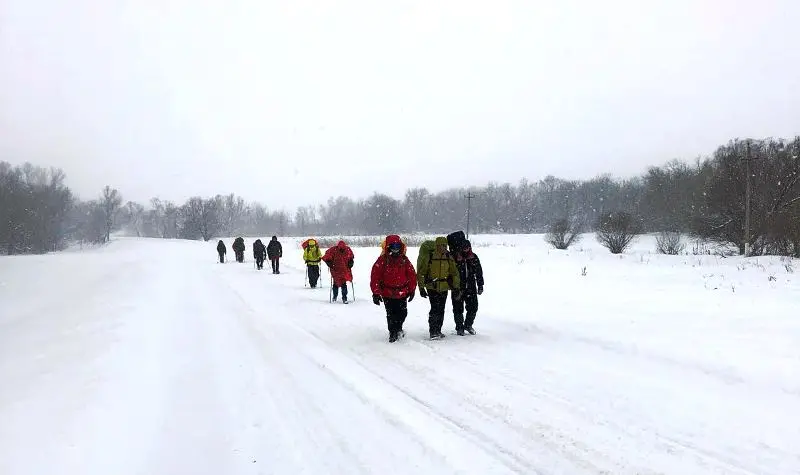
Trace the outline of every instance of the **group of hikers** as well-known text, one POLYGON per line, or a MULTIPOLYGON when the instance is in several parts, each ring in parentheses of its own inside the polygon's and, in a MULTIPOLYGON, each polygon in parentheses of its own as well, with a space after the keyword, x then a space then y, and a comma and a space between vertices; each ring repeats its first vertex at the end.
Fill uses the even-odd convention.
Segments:
MULTIPOLYGON (((452 305, 456 335, 476 334, 473 327, 478 309, 478 296, 483 294, 484 280, 481 262, 461 230, 445 236, 437 237, 421 244, 415 267, 406 254, 407 246, 398 235, 388 235, 381 245, 381 253, 371 268, 370 288, 373 304, 384 305, 390 342, 395 342, 406 335, 402 327, 408 315, 408 305, 415 297, 418 288, 420 297, 429 299, 430 309, 428 315, 429 334, 431 339, 440 339, 446 337, 442 332, 446 305, 449 295, 452 305)), ((342 239, 335 245, 322 252, 316 239, 310 238, 301 243, 306 270, 307 284, 312 288, 318 288, 320 275, 320 264, 325 263, 331 274, 331 302, 337 302, 340 291, 343 304, 349 303, 347 283, 353 281, 354 252, 342 239)), ((261 269, 266 257, 272 262, 273 273, 279 274, 279 260, 282 256, 282 247, 274 235, 266 247, 257 239, 252 246, 257 268, 261 269)), ((237 262, 244 262, 244 240, 237 237, 233 244, 237 262)), ((221 262, 224 262, 225 244, 220 240, 217 247, 221 262)))
MULTIPOLYGON (((388 235, 382 244, 382 252, 372 267, 370 283, 373 303, 377 305, 384 304, 390 343, 405 336, 403 326, 408 314, 408 303, 414 299, 418 287, 420 297, 429 299, 430 309, 428 316, 429 335, 431 339, 440 339, 445 337, 442 331, 448 294, 452 303, 456 335, 476 334, 473 326, 478 310, 478 296, 483 293, 484 283, 482 264, 462 231, 421 243, 416 268, 406 255, 406 246, 398 235, 388 235)), ((318 283, 320 262, 326 263, 330 269, 332 280, 332 302, 337 300, 339 288, 342 292, 342 301, 347 304, 347 282, 352 280, 353 250, 342 240, 322 254, 316 240, 310 239, 302 243, 309 284, 313 289, 318 283)))
MULTIPOLYGON (((280 274, 280 259, 282 256, 282 246, 275 235, 273 236, 266 247, 259 238, 253 244, 253 253, 257 269, 262 270, 266 259, 270 260, 273 274, 280 274)), ((236 237, 231 246, 235 254, 235 260, 240 263, 244 262, 245 243, 243 237, 236 237)), ((218 240, 217 249, 220 263, 224 263, 227 249, 223 240, 218 240)))
POLYGON ((398 235, 388 235, 384 242, 384 250, 372 267, 370 285, 374 305, 379 305, 382 301, 385 308, 390 342, 394 342, 405 336, 403 325, 408 314, 407 303, 414 299, 417 287, 421 297, 429 300, 428 326, 431 340, 445 338, 442 330, 448 293, 451 297, 456 334, 461 335, 476 333, 473 327, 478 309, 478 295, 483 294, 484 280, 480 259, 472 250, 470 241, 465 238, 463 232, 459 231, 446 236, 441 236, 432 241, 424 241, 420 247, 416 270, 406 255, 406 246, 398 235))

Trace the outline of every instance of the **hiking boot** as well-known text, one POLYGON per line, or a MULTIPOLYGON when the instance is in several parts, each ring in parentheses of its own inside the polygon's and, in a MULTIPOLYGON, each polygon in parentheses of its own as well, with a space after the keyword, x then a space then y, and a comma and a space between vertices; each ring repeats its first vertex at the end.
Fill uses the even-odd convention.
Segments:
POLYGON ((466 335, 463 328, 460 328, 456 330, 457 335, 462 336, 466 335))
POLYGON ((476 332, 472 326, 467 326, 469 327, 465 327, 465 330, 472 335, 475 335, 476 333, 476 332))
POLYGON ((397 333, 395 332, 390 332, 389 342, 396 342, 398 339, 397 333))

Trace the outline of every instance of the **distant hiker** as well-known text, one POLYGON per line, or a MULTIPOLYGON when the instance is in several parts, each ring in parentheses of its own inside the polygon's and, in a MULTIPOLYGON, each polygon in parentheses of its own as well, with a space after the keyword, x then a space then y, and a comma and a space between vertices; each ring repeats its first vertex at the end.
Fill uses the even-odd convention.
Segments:
POLYGON ((457 334, 463 335, 465 330, 474 336, 475 332, 473 325, 478 309, 478 295, 483 294, 484 280, 482 266, 479 258, 472 250, 470 241, 464 239, 459 250, 453 253, 454 260, 459 271, 462 297, 458 301, 453 294, 452 303, 453 311, 457 334), (466 304, 466 320, 463 314, 466 304))
POLYGON ((337 245, 328 249, 325 253, 322 259, 329 268, 332 279, 332 301, 336 303, 338 296, 340 286, 341 287, 343 303, 348 304, 347 295, 348 293, 347 282, 353 280, 352 269, 354 262, 354 255, 351 249, 344 241, 340 240, 337 245))
POLYGON ((272 236, 272 237, 266 248, 268 258, 271 262, 273 274, 279 274, 279 260, 282 256, 282 246, 278 240, 276 236, 272 236))
POLYGON ((430 298, 429 329, 431 340, 445 338, 441 331, 443 323, 448 290, 453 290, 453 297, 456 301, 461 299, 460 282, 460 276, 454 260, 447 250, 448 243, 446 237, 438 237, 433 241, 425 241, 420 248, 417 263, 417 279, 420 289, 420 296, 424 298, 430 298))
POLYGON ((220 263, 224 263, 225 257, 227 250, 223 240, 219 240, 217 246, 217 250, 219 257, 219 261, 220 263))
POLYGON ((408 313, 407 302, 412 301, 415 295, 417 277, 413 266, 406 254, 406 247, 398 235, 389 235, 386 239, 386 247, 372 267, 370 285, 374 305, 379 305, 383 301, 385 308, 390 342, 394 342, 405 335, 403 325, 408 313))
POLYGON ((307 269, 307 273, 309 284, 311 288, 316 288, 320 273, 319 267, 322 256, 321 252, 315 239, 309 239, 303 243, 304 251, 303 256, 307 269))
POLYGON ((234 241, 232 245, 232 249, 233 249, 235 253, 235 257, 237 262, 244 262, 244 256, 245 246, 244 241, 242 237, 237 237, 234 241))
POLYGON ((260 239, 257 239, 253 245, 253 251, 254 257, 256 261, 256 266, 258 270, 263 269, 263 264, 266 258, 267 254, 266 248, 260 239))

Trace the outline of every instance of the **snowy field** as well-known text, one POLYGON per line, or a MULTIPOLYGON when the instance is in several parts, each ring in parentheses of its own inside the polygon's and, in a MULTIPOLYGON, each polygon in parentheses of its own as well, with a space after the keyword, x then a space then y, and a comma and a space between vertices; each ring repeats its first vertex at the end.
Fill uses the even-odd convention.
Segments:
POLYGON ((216 264, 215 243, 119 238, 106 247, 41 256, 0 257, 0 474, 509 474, 798 474, 800 467, 800 282, 789 261, 774 257, 663 256, 654 253, 653 239, 644 237, 624 256, 612 256, 589 236, 569 251, 552 251, 539 236, 473 236, 473 244, 482 261, 487 282, 473 336, 455 336, 448 302, 443 341, 427 341, 427 301, 418 296, 411 304, 405 339, 388 344, 384 311, 369 300, 369 272, 378 248, 355 248, 355 302, 348 306, 328 303, 327 272, 322 289, 304 289, 304 273, 298 241, 285 240, 281 276, 253 269, 251 239, 247 239, 246 263, 216 264))

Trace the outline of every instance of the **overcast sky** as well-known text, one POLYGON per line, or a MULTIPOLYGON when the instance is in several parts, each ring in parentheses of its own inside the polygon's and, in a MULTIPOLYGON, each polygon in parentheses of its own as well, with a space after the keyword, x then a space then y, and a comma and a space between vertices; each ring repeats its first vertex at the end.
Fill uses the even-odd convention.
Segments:
POLYGON ((791 137, 800 133, 800 1, 680 0, 583 1, 305 0, 0 0, 0 160, 64 168, 70 186, 84 198, 94 197, 105 183, 118 188, 126 198, 144 202, 154 196, 181 201, 190 196, 233 192, 276 208, 321 203, 334 194, 364 197, 377 190, 400 197, 407 187, 425 186, 436 192, 447 187, 542 178, 549 174, 569 178, 585 178, 606 172, 629 177, 675 157, 690 160, 735 137, 791 137))

